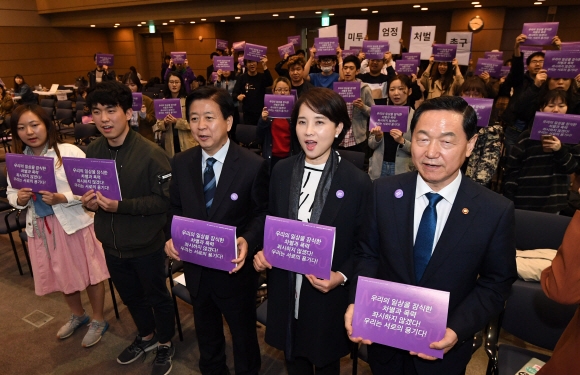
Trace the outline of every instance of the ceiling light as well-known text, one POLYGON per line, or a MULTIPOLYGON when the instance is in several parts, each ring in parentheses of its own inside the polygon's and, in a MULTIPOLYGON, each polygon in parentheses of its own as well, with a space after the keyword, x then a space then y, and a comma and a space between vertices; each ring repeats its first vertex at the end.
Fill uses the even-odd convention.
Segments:
POLYGON ((191 24, 195 24, 195 21, 190 21, 191 24))
POLYGON ((481 5, 474 5, 474 8, 480 8, 483 6, 481 5))
POLYGON ((418 5, 414 5, 413 8, 419 8, 422 6, 418 5))
POLYGON ((116 23, 113 25, 117 26, 120 26, 120 23, 116 23))
POLYGON ((271 15, 274 17, 278 17, 280 15, 276 14, 271 15))
POLYGON ((375 10, 371 12, 374 14, 378 13, 378 10, 375 10))
POLYGON ((329 16, 334 16, 335 14, 334 13, 330 13, 329 16))
POLYGON ((235 19, 241 19, 241 17, 240 16, 236 16, 235 19))
POLYGON ((97 26, 93 24, 91 25, 89 26, 91 27, 95 27, 97 26))
POLYGON ((206 21, 206 18, 202 18, 201 21, 206 21))
POLYGON ((227 21, 225 20, 220 20, 220 22, 224 23, 225 22, 227 21))
POLYGON ((292 15, 290 16, 289 17, 289 18, 293 19, 296 17, 292 15))
POLYGON ((361 8, 361 11, 368 11, 368 9, 366 8, 361 8))
POLYGON ((316 11, 315 14, 320 14, 323 12, 319 11, 316 11))
POLYGON ((480 2, 479 1, 475 1, 470 3, 473 5, 480 4, 480 2))
POLYGON ((174 20, 169 20, 169 22, 173 23, 174 22, 176 21, 174 20))
POLYGON ((115 24, 114 28, 118 28, 117 24, 116 26, 115 24))
POLYGON ((141 24, 146 24, 146 21, 142 21, 141 24))
POLYGON ((426 7, 422 7, 421 10, 424 11, 428 10, 428 8, 426 7))
POLYGON ((541 2, 534 2, 534 5, 540 5, 543 3, 541 2))
POLYGON ((141 27, 143 25, 141 24, 137 24, 138 27, 141 27))
POLYGON ((162 23, 162 25, 169 25, 167 24, 169 23, 166 22, 162 23))

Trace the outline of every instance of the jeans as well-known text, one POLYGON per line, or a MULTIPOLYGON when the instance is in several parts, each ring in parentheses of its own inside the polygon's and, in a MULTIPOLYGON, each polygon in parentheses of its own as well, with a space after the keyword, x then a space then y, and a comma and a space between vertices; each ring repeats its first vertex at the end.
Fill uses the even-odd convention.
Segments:
POLYGON ((380 177, 388 176, 392 176, 395 175, 395 162, 389 162, 383 161, 382 164, 381 174, 380 177))

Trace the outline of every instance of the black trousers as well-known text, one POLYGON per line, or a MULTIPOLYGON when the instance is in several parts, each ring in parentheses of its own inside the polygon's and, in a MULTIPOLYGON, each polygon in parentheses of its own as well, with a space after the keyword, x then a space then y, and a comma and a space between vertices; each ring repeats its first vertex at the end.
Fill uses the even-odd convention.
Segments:
POLYGON ((164 343, 170 341, 175 333, 175 319, 173 302, 166 285, 165 266, 165 254, 162 248, 152 253, 144 256, 132 258, 119 258, 104 252, 110 276, 121 298, 129 310, 138 330, 139 336, 144 337, 155 331, 158 333, 159 342, 164 343))
MULTIPOLYGON (((211 278, 205 277, 203 270, 197 296, 192 300, 194 320, 200 353, 199 367, 203 375, 222 375, 230 374, 226 364, 225 343, 222 314, 228 324, 232 337, 235 371, 236 375, 258 375, 261 364, 260 350, 257 337, 256 324, 255 289, 251 288, 247 292, 236 294, 227 298, 218 297, 212 290, 211 278)), ((188 272, 187 267, 184 272, 188 272)))
POLYGON ((317 367, 312 364, 309 360, 303 357, 298 357, 291 361, 286 361, 286 365, 288 373, 288 375, 340 375, 340 359, 333 362, 323 367, 317 367))

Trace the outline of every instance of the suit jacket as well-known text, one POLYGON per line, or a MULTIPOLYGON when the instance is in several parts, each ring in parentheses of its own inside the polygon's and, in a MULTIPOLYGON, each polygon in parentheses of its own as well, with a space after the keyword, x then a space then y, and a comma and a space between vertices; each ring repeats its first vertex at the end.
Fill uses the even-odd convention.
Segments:
POLYGON ((236 235, 245 239, 248 244, 248 254, 244 265, 240 271, 231 275, 224 271, 216 270, 188 263, 185 272, 187 286, 192 296, 196 298, 202 273, 210 277, 214 291, 218 296, 225 298, 241 292, 247 292, 257 274, 252 265, 253 252, 263 242, 263 230, 268 204, 269 167, 266 161, 253 153, 231 142, 225 160, 217 186, 213 202, 209 212, 206 212, 203 190, 202 157, 201 147, 195 147, 177 154, 172 161, 173 174, 170 186, 170 218, 176 215, 233 226, 237 228, 236 235), (231 197, 235 192, 237 199, 231 197))
MULTIPOLYGON (((443 360, 427 361, 415 357, 414 361, 418 374, 455 374, 463 371, 471 356, 473 335, 499 314, 517 276, 515 258, 514 212, 513 203, 501 196, 463 177, 449 216, 422 279, 418 283, 415 277, 413 255, 413 234, 415 193, 417 172, 403 174, 375 180, 372 205, 368 215, 365 235, 361 237, 360 251, 357 255, 356 274, 390 281, 450 292, 449 309, 447 324, 458 336, 458 343, 445 356, 443 360), (394 194, 397 189, 404 191, 402 198, 396 198, 394 194)), ((395 349, 382 345, 384 356, 394 355, 395 349)), ((351 301, 354 301, 354 287, 351 293, 351 301)))
MULTIPOLYGON (((299 305, 299 318, 296 325, 293 349, 294 355, 306 357, 317 366, 324 366, 340 358, 349 352, 349 341, 344 328, 344 312, 348 306, 349 280, 345 286, 339 286, 325 294, 317 291, 305 277, 302 284, 299 305)), ((366 202, 371 192, 371 182, 369 176, 344 159, 341 160, 335 173, 318 224, 336 227, 336 236, 332 267, 332 271, 341 271, 350 281, 353 275, 354 252, 365 216, 366 202), (336 193, 339 189, 344 192, 344 198, 337 198, 336 193)), ((290 285, 290 272, 277 268, 268 271, 268 319, 265 338, 267 343, 281 350, 285 349, 289 319, 294 316, 294 285, 290 285)), ((270 215, 288 218, 290 184, 292 172, 296 156, 278 162, 273 171, 270 188, 270 215)))
MULTIPOLYGON (((580 304, 580 253, 577 248, 580 241, 580 210, 576 212, 567 229, 561 246, 551 265, 542 272, 541 279, 542 288, 548 297, 559 303, 566 304, 580 304)), ((542 375, 571 374, 577 372, 578 362, 578 349, 580 345, 580 308, 579 308, 563 333, 554 350, 552 357, 538 373, 542 375)))

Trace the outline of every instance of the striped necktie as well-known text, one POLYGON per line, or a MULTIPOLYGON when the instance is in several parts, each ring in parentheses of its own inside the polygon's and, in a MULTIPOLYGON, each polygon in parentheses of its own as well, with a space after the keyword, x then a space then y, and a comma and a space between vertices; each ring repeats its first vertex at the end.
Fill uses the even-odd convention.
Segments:
POLYGON ((208 213, 214 200, 213 199, 215 194, 216 186, 216 181, 215 174, 213 168, 214 163, 217 161, 215 158, 208 158, 206 161, 206 167, 204 171, 204 190, 205 205, 208 213))

